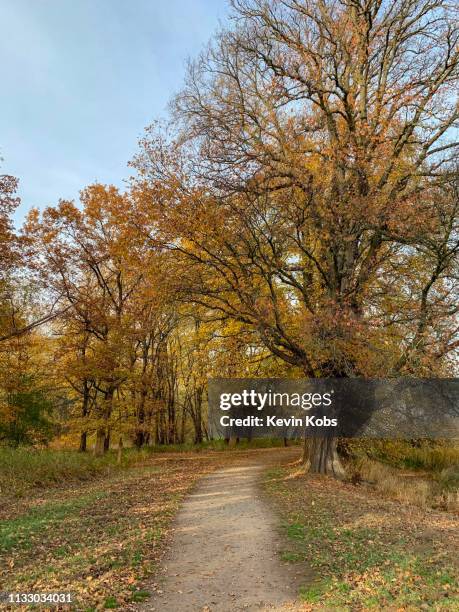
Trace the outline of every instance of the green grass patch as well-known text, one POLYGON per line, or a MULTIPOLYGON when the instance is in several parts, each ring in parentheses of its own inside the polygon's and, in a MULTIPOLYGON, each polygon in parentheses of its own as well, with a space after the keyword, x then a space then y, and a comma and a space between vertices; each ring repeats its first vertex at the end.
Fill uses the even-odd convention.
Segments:
MULTIPOLYGON (((284 469, 276 478, 271 470, 266 474, 265 488, 275 501, 283 517, 283 529, 290 546, 281 556, 283 560, 312 568, 316 578, 311 585, 309 576, 305 575, 306 584, 299 592, 300 598, 318 610, 423 609, 448 610, 459 609, 457 586, 459 582, 458 568, 453 565, 454 556, 450 539, 434 520, 427 530, 428 535, 424 536, 409 513, 404 523, 402 513, 398 513, 393 503, 380 500, 367 504, 360 498, 353 499, 351 487, 326 479, 303 476, 293 479, 284 479, 288 472, 284 469)), ((448 528, 453 530, 455 519, 449 516, 445 520, 448 528)), ((428 513, 425 519, 429 523, 428 513)))
MULTIPOLYGON (((101 492, 96 492, 62 503, 48 503, 31 508, 27 514, 13 519, 0 522, 0 553, 4 553, 14 549, 32 549, 32 540, 39 533, 42 537, 44 532, 52 529, 64 521, 74 517, 77 521, 80 510, 99 500, 105 495, 101 492)), ((68 553, 66 546, 59 546, 55 551, 55 556, 62 557, 68 553)))
POLYGON ((116 598, 112 596, 110 596, 105 600, 104 607, 106 609, 114 609, 119 607, 119 605, 116 598))
POLYGON ((151 594, 150 593, 149 591, 142 589, 138 589, 140 590, 134 590, 133 594, 132 595, 131 601, 135 603, 139 603, 144 601, 149 598, 151 594))
POLYGON ((317 582, 311 585, 300 587, 299 594, 301 599, 309 603, 317 603, 326 592, 329 585, 329 581, 324 581, 322 582, 317 582))

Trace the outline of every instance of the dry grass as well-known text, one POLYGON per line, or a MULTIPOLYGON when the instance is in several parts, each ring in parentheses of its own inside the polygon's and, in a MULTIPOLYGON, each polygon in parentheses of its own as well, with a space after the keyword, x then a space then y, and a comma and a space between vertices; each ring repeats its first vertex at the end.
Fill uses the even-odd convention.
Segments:
POLYGON ((459 445, 454 440, 418 440, 414 441, 402 440, 362 440, 357 439, 345 441, 345 447, 348 458, 348 472, 352 483, 356 484, 360 482, 369 483, 381 494, 390 499, 423 507, 430 507, 455 512, 459 511, 459 445))
POLYGON ((431 473, 425 473, 409 472, 398 469, 366 457, 362 457, 356 461, 351 468, 354 472, 350 479, 371 483, 384 497, 406 503, 413 504, 423 508, 430 507, 438 508, 453 512, 459 511, 459 492, 456 481, 457 470, 454 466, 442 471, 439 476, 431 473))
POLYGON ((432 495, 432 489, 433 483, 425 479, 416 477, 402 476, 399 470, 370 459, 364 457, 356 462, 356 468, 362 481, 371 483, 375 486, 376 490, 382 493, 386 497, 400 501, 404 503, 412 503, 421 507, 426 507, 432 495))
POLYGON ((32 447, 15 448, 0 446, 0 497, 22 497, 35 490, 87 481, 116 474, 121 470, 137 465, 143 465, 158 454, 206 452, 220 451, 225 453, 229 451, 242 452, 283 445, 283 440, 257 439, 250 442, 244 440, 230 449, 224 440, 206 442, 199 445, 183 444, 145 447, 139 450, 135 448, 125 448, 118 464, 117 450, 111 450, 102 457, 95 457, 92 452, 80 453, 75 450, 53 448, 45 449, 36 449, 32 447))
POLYGON ((102 457, 96 457, 91 453, 79 453, 75 451, 58 451, 45 449, 0 447, 0 496, 10 497, 14 496, 19 497, 29 494, 31 490, 44 489, 66 483, 76 483, 91 480, 99 476, 107 476, 124 468, 144 463, 152 454, 145 450, 139 451, 132 449, 123 452, 122 462, 118 465, 116 452, 110 452, 102 457))
POLYGON ((457 441, 451 440, 440 441, 419 440, 414 443, 407 440, 367 439, 356 439, 347 441, 348 452, 354 457, 360 457, 365 456, 396 468, 435 472, 440 472, 446 469, 459 466, 459 446, 457 441))

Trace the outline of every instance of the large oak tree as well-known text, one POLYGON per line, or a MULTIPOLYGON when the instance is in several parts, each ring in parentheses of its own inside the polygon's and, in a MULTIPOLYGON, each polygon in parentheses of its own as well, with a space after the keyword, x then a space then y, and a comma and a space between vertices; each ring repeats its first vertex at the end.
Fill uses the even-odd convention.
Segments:
MULTIPOLYGON (((236 319, 255 331, 273 354, 302 369, 306 376, 381 376, 445 374, 457 343, 458 251, 457 135, 458 119, 459 36, 457 7, 443 0, 318 0, 234 0, 233 27, 221 32, 195 62, 190 65, 186 85, 174 102, 174 115, 168 134, 152 126, 134 163, 139 172, 138 186, 169 247, 177 251, 189 271, 182 279, 183 293, 216 317, 236 319)), ((340 473, 334 441, 317 440, 306 449, 313 471, 340 473)))

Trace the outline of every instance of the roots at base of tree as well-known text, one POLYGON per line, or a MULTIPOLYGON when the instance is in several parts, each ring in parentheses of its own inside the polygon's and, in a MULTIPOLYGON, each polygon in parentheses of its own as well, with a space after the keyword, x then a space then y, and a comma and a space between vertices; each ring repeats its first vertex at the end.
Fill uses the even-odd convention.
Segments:
POLYGON ((345 471, 340 460, 337 450, 337 439, 330 437, 315 437, 311 438, 305 438, 304 443, 303 462, 310 473, 329 475, 342 480, 345 476, 345 471))

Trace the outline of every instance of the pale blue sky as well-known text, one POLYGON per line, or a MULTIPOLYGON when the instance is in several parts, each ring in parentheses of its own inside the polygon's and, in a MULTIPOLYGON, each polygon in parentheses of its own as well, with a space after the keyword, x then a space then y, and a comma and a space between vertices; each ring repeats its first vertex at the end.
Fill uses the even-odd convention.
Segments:
POLYGON ((16 217, 19 223, 30 207, 54 204, 61 198, 77 198, 79 189, 95 180, 120 185, 129 172, 126 164, 135 152, 144 127, 163 114, 171 95, 181 87, 187 57, 194 57, 228 15, 227 0, 0 0, 1 38, 0 155, 4 158, 0 172, 13 174, 19 178, 22 205, 16 217))

